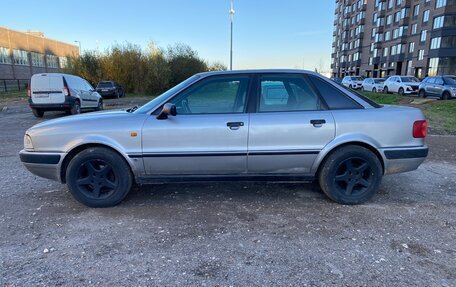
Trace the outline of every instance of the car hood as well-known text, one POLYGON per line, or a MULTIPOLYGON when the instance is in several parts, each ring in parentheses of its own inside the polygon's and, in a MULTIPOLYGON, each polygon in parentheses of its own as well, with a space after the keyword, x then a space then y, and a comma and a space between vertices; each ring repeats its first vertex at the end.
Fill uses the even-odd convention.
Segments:
POLYGON ((30 130, 40 128, 64 124, 71 124, 79 122, 84 123, 92 121, 96 121, 100 119, 105 119, 108 117, 113 118, 126 117, 132 114, 124 110, 112 110, 110 111, 106 111, 86 113, 77 115, 63 117, 61 118, 49 120, 42 122, 33 126, 30 130))

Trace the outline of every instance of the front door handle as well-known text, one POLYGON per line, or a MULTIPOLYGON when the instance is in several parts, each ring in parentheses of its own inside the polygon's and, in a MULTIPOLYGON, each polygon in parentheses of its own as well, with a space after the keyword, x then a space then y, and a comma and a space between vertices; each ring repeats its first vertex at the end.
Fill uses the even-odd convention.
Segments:
POLYGON ((236 130, 243 126, 244 126, 244 122, 228 122, 227 125, 231 130, 236 130))
POLYGON ((310 123, 316 127, 319 126, 321 126, 326 123, 326 120, 322 119, 312 119, 314 120, 310 120, 310 123))

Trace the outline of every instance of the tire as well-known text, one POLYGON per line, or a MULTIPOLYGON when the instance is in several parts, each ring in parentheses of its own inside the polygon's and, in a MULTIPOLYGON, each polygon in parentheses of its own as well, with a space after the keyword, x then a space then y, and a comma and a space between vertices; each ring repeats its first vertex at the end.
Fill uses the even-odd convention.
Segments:
POLYGON ((73 115, 79 114, 81 113, 80 102, 79 100, 76 100, 73 106, 70 110, 70 114, 73 115))
POLYGON ((352 145, 348 145, 337 149, 331 153, 323 163, 319 173, 319 180, 320 186, 324 193, 331 199, 337 203, 351 205, 364 203, 372 197, 377 191, 381 182, 382 176, 382 166, 376 155, 364 147, 352 145))
POLYGON ((446 91, 442 94, 441 99, 444 100, 449 100, 451 97, 450 93, 446 91))
POLYGON ((400 96, 404 96, 404 89, 403 88, 399 88, 398 93, 400 96))
POLYGON ((353 87, 350 83, 349 88, 352 89, 353 89, 353 87))
POLYGON ((129 166, 124 159, 120 155, 108 148, 96 147, 86 149, 77 154, 70 162, 66 171, 66 182, 70 192, 76 200, 89 207, 111 207, 120 203, 126 196, 130 190, 133 182, 133 178, 129 166))
POLYGON ((372 90, 373 93, 377 93, 377 89, 374 87, 372 90))
POLYGON ((104 109, 103 100, 100 98, 98 102, 98 105, 96 109, 95 107, 95 111, 100 111, 104 109))
POLYGON ((426 98, 426 93, 424 89, 423 89, 419 91, 418 96, 422 98, 426 98))
POLYGON ((389 94, 389 92, 388 87, 385 86, 383 90, 383 91, 385 94, 389 94))
POLYGON ((38 118, 42 118, 44 115, 44 111, 39 109, 32 108, 32 112, 34 116, 38 118))

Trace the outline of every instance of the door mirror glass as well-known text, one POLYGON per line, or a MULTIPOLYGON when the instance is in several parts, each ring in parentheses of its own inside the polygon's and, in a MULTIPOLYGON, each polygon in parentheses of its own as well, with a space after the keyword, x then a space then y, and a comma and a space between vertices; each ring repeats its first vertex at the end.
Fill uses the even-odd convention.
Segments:
POLYGON ((167 119, 169 115, 173 116, 176 116, 177 114, 176 106, 174 104, 170 103, 166 103, 163 107, 161 112, 160 113, 157 117, 157 119, 167 119))

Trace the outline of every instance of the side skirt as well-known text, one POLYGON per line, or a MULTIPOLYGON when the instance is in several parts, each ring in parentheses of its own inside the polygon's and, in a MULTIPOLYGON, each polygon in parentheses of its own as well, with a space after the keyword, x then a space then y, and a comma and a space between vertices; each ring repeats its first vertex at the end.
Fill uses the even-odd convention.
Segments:
POLYGON ((245 182, 251 181, 266 182, 302 182, 306 183, 313 182, 316 178, 310 175, 282 174, 241 174, 237 175, 168 175, 146 176, 137 177, 137 184, 176 183, 205 182, 230 182, 234 181, 245 182))

